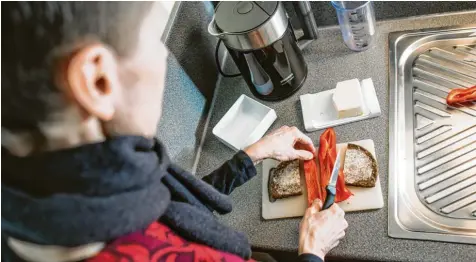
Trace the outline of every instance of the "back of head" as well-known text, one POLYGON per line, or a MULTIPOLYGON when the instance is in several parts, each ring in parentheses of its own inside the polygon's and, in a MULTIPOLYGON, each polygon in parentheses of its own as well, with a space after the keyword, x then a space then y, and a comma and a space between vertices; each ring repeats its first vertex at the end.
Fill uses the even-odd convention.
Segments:
POLYGON ((56 116, 60 115, 66 104, 66 98, 61 93, 56 82, 54 70, 59 60, 75 52, 77 48, 92 42, 100 42, 110 47, 118 57, 128 56, 134 50, 142 21, 151 8, 152 2, 111 2, 2 2, 1 14, 2 18, 2 87, 1 107, 2 111, 2 139, 5 133, 9 133, 37 135, 41 136, 40 127, 42 123, 55 121, 56 116))

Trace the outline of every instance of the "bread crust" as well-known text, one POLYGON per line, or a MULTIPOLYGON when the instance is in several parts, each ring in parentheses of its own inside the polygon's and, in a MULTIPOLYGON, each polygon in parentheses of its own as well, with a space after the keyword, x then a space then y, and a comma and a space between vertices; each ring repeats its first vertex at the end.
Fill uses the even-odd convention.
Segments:
MULTIPOLYGON (((376 160, 370 152, 366 149, 358 145, 349 143, 347 149, 348 150, 357 150, 363 153, 371 162, 370 166, 371 170, 371 177, 362 177, 356 180, 355 179, 356 174, 353 174, 352 178, 356 181, 350 181, 350 176, 349 172, 355 172, 357 171, 352 171, 347 168, 350 164, 346 165, 345 161, 349 161, 347 158, 347 151, 346 154, 346 158, 344 161, 344 173, 345 181, 347 185, 363 187, 373 187, 375 186, 378 174, 378 169, 376 160)), ((357 174, 360 175, 362 174, 357 174)))
POLYGON ((273 202, 277 199, 281 199, 293 196, 302 195, 302 191, 300 175, 300 171, 299 160, 293 160, 280 163, 276 168, 272 168, 269 173, 268 185, 269 201, 273 202), (291 172, 286 172, 288 168, 292 168, 291 172), (286 181, 287 185, 282 184, 286 181), (290 167, 288 166, 293 165, 290 167))

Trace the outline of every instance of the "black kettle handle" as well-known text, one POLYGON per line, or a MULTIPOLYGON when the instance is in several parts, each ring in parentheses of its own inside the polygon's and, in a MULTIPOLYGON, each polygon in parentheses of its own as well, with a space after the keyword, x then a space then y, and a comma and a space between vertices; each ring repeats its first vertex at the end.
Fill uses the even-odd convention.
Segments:
POLYGON ((299 20, 304 33, 303 37, 298 39, 298 45, 301 50, 304 48, 314 40, 318 38, 318 29, 313 12, 312 11, 310 1, 293 1, 292 3, 295 11, 299 20))

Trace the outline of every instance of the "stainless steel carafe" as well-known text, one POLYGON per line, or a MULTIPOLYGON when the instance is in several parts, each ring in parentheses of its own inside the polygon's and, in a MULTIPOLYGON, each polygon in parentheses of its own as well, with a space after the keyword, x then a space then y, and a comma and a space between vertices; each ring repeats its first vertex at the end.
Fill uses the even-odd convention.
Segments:
POLYGON ((294 2, 294 8, 301 23, 304 35, 297 40, 293 29, 282 3, 275 1, 271 2, 257 1, 226 1, 218 4, 215 10, 215 15, 208 28, 210 34, 218 37, 224 44, 254 95, 262 100, 279 100, 289 97, 303 85, 307 76, 307 65, 300 50, 317 38, 317 27, 308 1, 294 2))

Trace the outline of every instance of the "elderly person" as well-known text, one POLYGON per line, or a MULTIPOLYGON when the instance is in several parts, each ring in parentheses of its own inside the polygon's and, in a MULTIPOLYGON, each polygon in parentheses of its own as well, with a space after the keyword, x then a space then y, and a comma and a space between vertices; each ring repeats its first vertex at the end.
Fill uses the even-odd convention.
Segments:
MULTIPOLYGON (((257 174, 253 163, 266 158, 281 160, 312 159, 315 152, 311 140, 295 128, 284 126, 237 154, 212 173, 201 180, 171 163, 163 145, 154 138, 161 113, 167 52, 159 37, 165 25, 166 14, 161 3, 145 2, 9 2, 2 5, 2 261, 182 261, 253 261, 250 245, 246 236, 219 222, 213 213, 225 214, 232 210, 228 194, 257 174)), ((322 261, 328 251, 338 244, 347 226, 343 212, 336 204, 326 211, 320 211, 321 202, 317 201, 307 211, 300 226, 299 261, 322 261)))

